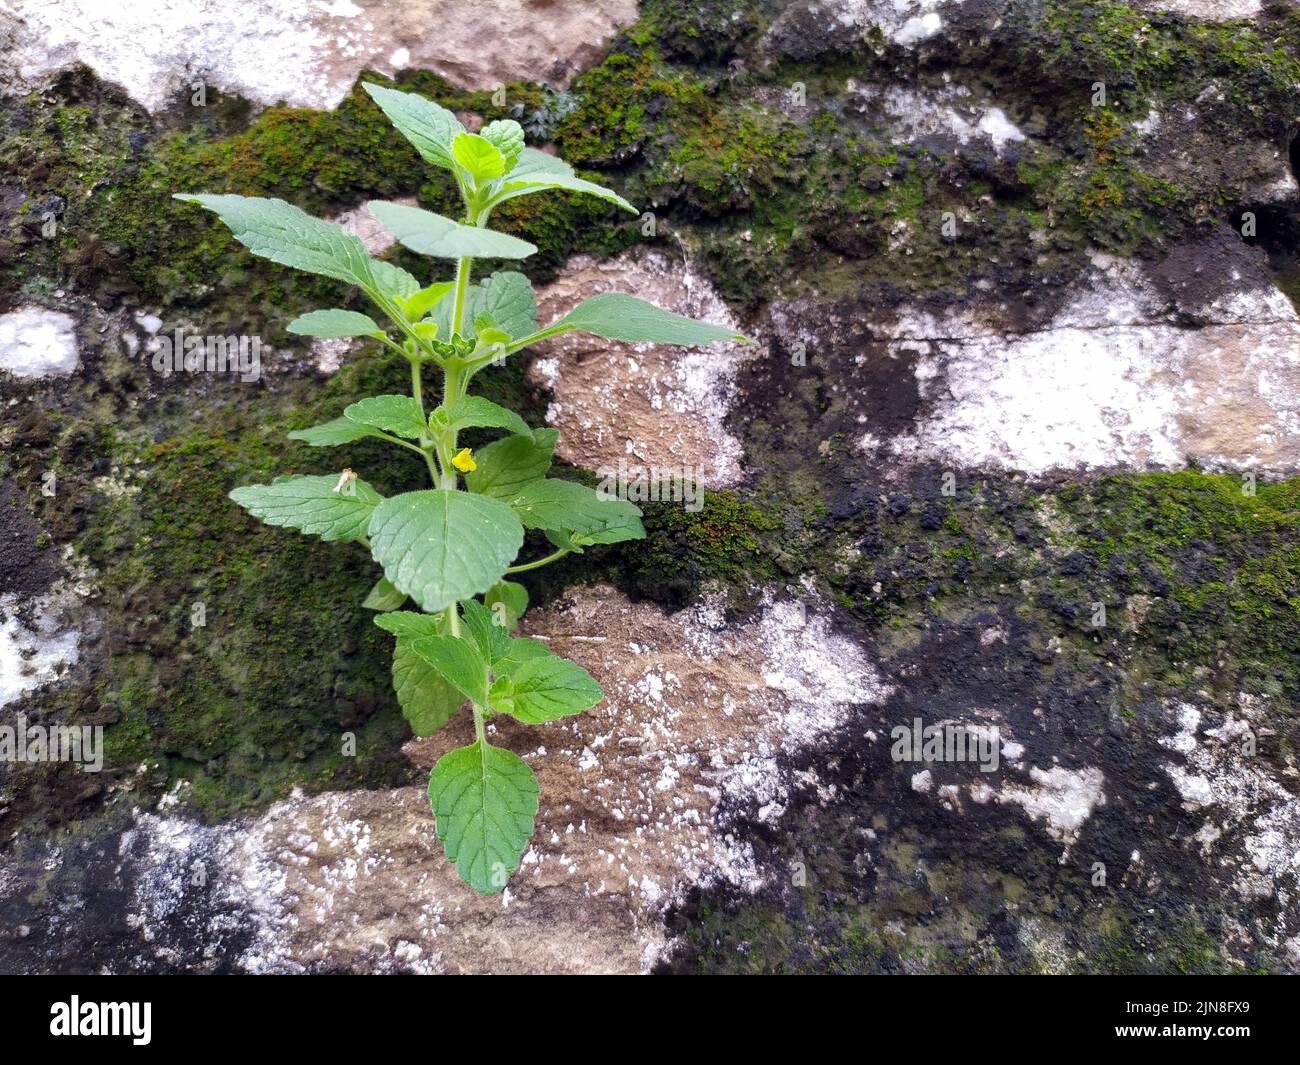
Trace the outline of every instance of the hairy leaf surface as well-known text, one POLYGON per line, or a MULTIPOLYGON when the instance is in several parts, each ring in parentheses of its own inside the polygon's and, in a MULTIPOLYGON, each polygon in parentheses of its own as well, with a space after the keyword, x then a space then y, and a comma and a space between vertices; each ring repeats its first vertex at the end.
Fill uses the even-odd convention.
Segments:
POLYGON ((537 251, 536 245, 504 233, 460 223, 417 207, 384 201, 370 201, 368 207, 380 222, 400 243, 414 251, 435 257, 455 259, 467 257, 518 259, 527 257, 537 251))
POLYGON ((640 298, 621 293, 604 293, 586 299, 556 323, 610 339, 632 342, 646 341, 687 346, 707 344, 719 340, 745 340, 744 336, 731 328, 693 320, 662 309, 640 298))
POLYGON ((456 136, 466 131, 453 112, 419 95, 391 89, 371 83, 365 83, 363 87, 398 130, 408 139, 427 162, 449 169, 453 167, 451 146, 456 136))
POLYGON ((530 435, 531 431, 524 420, 517 414, 483 397, 477 396, 463 396, 442 410, 443 422, 451 429, 458 431, 469 428, 493 428, 504 429, 516 435, 530 435))
POLYGON ((613 190, 578 177, 567 163, 546 153, 530 148, 523 148, 516 165, 503 178, 500 191, 494 198, 494 202, 503 202, 516 197, 550 189, 566 190, 595 196, 636 214, 636 208, 613 190))
POLYGON ((531 837, 538 806, 538 785, 530 768, 521 758, 506 749, 478 743, 451 751, 440 759, 430 774, 428 796, 436 821, 436 830, 447 856, 462 877, 474 890, 482 894, 498 894, 516 869, 531 837))
POLYGON ((363 538, 381 498, 370 485, 357 478, 342 490, 335 491, 341 481, 338 475, 279 476, 270 484, 239 487, 229 492, 229 497, 254 516, 271 525, 295 528, 328 541, 353 541, 363 538))
POLYGON ((294 334, 326 338, 335 338, 383 335, 383 330, 370 316, 357 312, 335 308, 310 312, 295 319, 286 326, 287 331, 294 334))
POLYGON ((425 429, 425 421, 418 402, 412 396, 394 395, 385 395, 363 399, 350 405, 345 410, 344 414, 346 418, 359 424, 372 427, 412 439, 419 439, 425 429))
POLYGON ((392 674, 395 692, 403 712, 417 736, 431 735, 455 715, 465 701, 464 695, 446 680, 428 661, 413 650, 412 643, 416 640, 445 633, 445 614, 424 614, 412 612, 394 612, 377 616, 374 623, 397 636, 392 663, 392 674))
POLYGON ((328 422, 287 433, 290 439, 301 440, 314 447, 337 446, 368 437, 374 437, 378 435, 372 427, 354 422, 343 416, 328 422))
POLYGON ((618 499, 603 499, 594 489, 572 482, 551 478, 526 483, 507 500, 519 516, 526 528, 543 529, 560 529, 587 534, 601 532, 607 529, 625 527, 640 518, 640 511, 634 504, 618 499))
POLYGON ((514 497, 525 484, 544 477, 550 467, 558 433, 552 429, 536 429, 526 436, 514 435, 494 442, 475 452, 476 470, 466 475, 466 482, 471 491, 506 501, 514 497))
POLYGON ((384 568, 385 577, 428 611, 442 610, 456 602, 485 592, 500 579, 517 555, 523 541, 523 527, 510 508, 497 500, 461 491, 438 489, 404 493, 385 500, 378 506, 370 523, 372 553, 384 568))
POLYGON ((195 203, 217 214, 236 238, 254 254, 288 266, 366 287, 376 284, 371 269, 372 260, 361 240, 336 223, 315 218, 283 200, 232 195, 178 194, 173 198, 195 203))

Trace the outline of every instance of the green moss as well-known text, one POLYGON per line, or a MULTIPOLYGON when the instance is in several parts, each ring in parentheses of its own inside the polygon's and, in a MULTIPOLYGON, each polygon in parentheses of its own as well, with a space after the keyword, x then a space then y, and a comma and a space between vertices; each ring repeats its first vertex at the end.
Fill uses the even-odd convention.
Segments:
POLYGON ((1241 972, 1240 968, 1226 963, 1217 942, 1191 915, 1160 920, 1160 928, 1144 929, 1127 922, 1124 933, 1114 933, 1100 944, 1095 957, 1095 971, 1109 975, 1210 975, 1241 972))
POLYGON ((285 442, 285 429, 330 417, 364 389, 392 391, 402 376, 383 360, 361 357, 298 409, 289 403, 281 413, 258 402, 208 409, 202 429, 181 429, 160 439, 130 431, 114 433, 105 443, 114 464, 126 470, 130 492, 101 504, 80 547, 101 574, 102 594, 119 626, 108 646, 106 700, 119 718, 105 732, 110 772, 126 772, 138 762, 161 762, 165 781, 189 779, 196 803, 214 817, 280 797, 292 788, 404 783, 412 774, 397 750, 410 733, 394 702, 388 674, 391 642, 358 605, 377 576, 376 567, 354 546, 327 544, 253 522, 225 497, 231 487, 290 472, 335 470, 351 464, 388 493, 419 486, 424 473, 418 462, 370 443, 325 451, 285 442), (343 753, 346 735, 355 736, 356 757, 343 753))
POLYGON ((1260 484, 1253 495, 1246 493, 1241 479, 1190 472, 1109 478, 1094 486, 1068 489, 1059 496, 1063 509, 1079 525, 1078 549, 1096 558, 1114 597, 1157 592, 1149 626, 1169 660, 1222 665, 1224 683, 1256 691, 1297 690, 1300 680, 1300 481, 1260 484))

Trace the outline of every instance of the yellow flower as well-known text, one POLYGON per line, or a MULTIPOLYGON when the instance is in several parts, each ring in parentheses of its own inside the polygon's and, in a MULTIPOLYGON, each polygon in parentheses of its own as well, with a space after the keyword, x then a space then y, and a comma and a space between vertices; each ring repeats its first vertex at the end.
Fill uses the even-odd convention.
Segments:
POLYGON ((464 448, 452 458, 452 465, 458 470, 465 473, 473 471, 477 469, 477 465, 473 459, 471 448, 464 448))

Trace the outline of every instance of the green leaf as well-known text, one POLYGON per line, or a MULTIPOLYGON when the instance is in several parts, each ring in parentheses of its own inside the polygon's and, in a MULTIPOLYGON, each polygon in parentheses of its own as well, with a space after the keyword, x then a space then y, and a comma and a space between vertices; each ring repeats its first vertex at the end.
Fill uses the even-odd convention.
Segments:
POLYGON ((634 504, 618 499, 605 499, 592 489, 576 483, 557 479, 535 480, 523 485, 507 500, 517 513, 526 528, 543 529, 562 529, 577 533, 596 533, 612 527, 626 526, 631 520, 639 519, 640 511, 634 504))
POLYGON ((383 201, 370 201, 368 207, 384 227, 402 244, 413 251, 436 257, 455 259, 465 257, 520 259, 537 252, 536 245, 501 232, 460 223, 417 207, 383 201))
POLYGON ((373 555, 382 566, 386 577, 428 611, 442 610, 458 601, 484 593, 502 577, 523 544, 523 528, 512 510, 498 500, 460 491, 438 489, 404 493, 382 501, 369 524, 373 555))
POLYGON ((287 331, 294 334, 328 338, 383 335, 383 329, 367 314, 336 308, 313 311, 296 318, 286 326, 287 331))
POLYGON ((488 663, 473 641, 450 635, 435 635, 416 639, 411 644, 412 650, 436 670, 442 677, 473 702, 481 706, 487 706, 488 663))
MULTIPOLYGON (((537 310, 533 288, 524 275, 513 271, 501 271, 492 274, 480 284, 471 284, 467 290, 461 336, 472 335, 474 331, 467 326, 486 314, 514 339, 530 335, 537 330, 537 310)), ((444 300, 435 307, 431 319, 439 324, 440 336, 451 336, 452 301, 444 300)))
POLYGON ((503 156, 506 170, 510 170, 515 166, 524 147, 525 138, 523 129, 516 121, 508 119, 491 121, 478 132, 480 136, 494 145, 503 156))
POLYGON ((426 636, 443 634, 447 631, 445 612, 429 614, 410 611, 400 611, 378 615, 373 620, 377 626, 391 633, 401 641, 408 642, 426 636))
POLYGON ((639 513, 612 521, 603 528, 573 534, 578 546, 609 544, 637 539, 644 539, 646 534, 639 513))
POLYGON ((593 195, 635 214, 638 209, 611 189, 578 177, 567 163, 546 153, 530 148, 524 148, 516 165, 503 178, 500 190, 493 198, 493 204, 548 189, 558 189, 593 195))
POLYGON ((483 397, 477 396, 462 396, 439 412, 439 419, 450 429, 458 431, 469 428, 493 428, 504 429, 519 435, 531 435, 531 430, 519 415, 483 397))
POLYGON ((529 595, 525 585, 503 579, 495 585, 484 595, 484 605, 492 613, 493 621, 511 632, 516 628, 519 620, 526 611, 529 603, 529 595))
POLYGON ((524 338, 537 330, 537 308, 533 286, 523 274, 513 271, 502 271, 494 273, 474 287, 471 306, 474 317, 486 313, 513 339, 524 338))
POLYGON ((447 856, 465 882, 482 895, 502 892, 509 877, 517 868, 532 835, 538 804, 538 785, 530 768, 521 758, 506 749, 478 743, 451 751, 439 760, 430 774, 428 796, 436 821, 436 830, 447 856))
POLYGON ((502 690, 493 706, 525 723, 535 724, 577 714, 597 704, 603 696, 602 690, 586 671, 571 661, 549 654, 528 659, 515 668, 509 678, 509 687, 502 690))
POLYGON ((720 340, 746 340, 743 335, 730 328, 697 321, 666 311, 642 299, 622 293, 606 293, 587 298, 555 324, 581 330, 609 339, 633 342, 647 341, 685 346, 706 344, 720 340))
POLYGON ((371 517, 382 500, 372 487, 360 479, 352 479, 337 491, 342 479, 337 475, 318 476, 285 476, 277 478, 269 485, 255 485, 236 488, 229 493, 230 498, 253 515, 270 525, 296 528, 309 535, 316 535, 327 541, 355 541, 365 536, 371 517))
POLYGON ((547 646, 539 641, 526 637, 510 638, 508 649, 492 663, 493 671, 497 678, 508 678, 525 663, 535 658, 550 657, 552 653, 547 646))
POLYGON ((377 616, 374 623, 397 636, 392 665, 393 686, 402 710, 417 736, 427 736, 441 728, 461 708, 465 697, 432 666, 412 649, 412 642, 424 637, 439 635, 445 631, 445 614, 424 614, 412 612, 394 612, 377 616))
POLYGON ((475 452, 476 470, 466 474, 466 483, 471 492, 506 501, 514 497, 525 484, 544 477, 550 466, 558 432, 552 429, 535 429, 527 436, 513 435, 494 442, 475 452))
POLYGON ((465 629, 487 663, 490 664, 509 650, 510 639, 507 629, 497 624, 493 612, 476 600, 468 599, 462 605, 465 629))
POLYGON ((385 578, 380 578, 372 588, 361 604, 363 608, 383 612, 395 611, 405 603, 407 596, 398 590, 385 578))
POLYGON ((460 133, 453 139, 452 150, 453 159, 471 176, 476 185, 481 185, 500 177, 505 173, 506 166, 503 154, 492 142, 481 136, 469 133, 460 133))
POLYGON ((370 263, 371 274, 377 287, 386 295, 400 302, 412 297, 421 289, 417 279, 407 271, 386 261, 372 259, 370 263))
POLYGON ((331 421, 300 430, 295 430, 288 433, 289 438, 306 442, 310 446, 317 447, 342 445, 362 438, 378 436, 373 428, 353 422, 343 416, 331 421))
POLYGON ((371 258, 360 240, 337 224, 312 217, 300 209, 282 200, 232 195, 178 194, 173 198, 196 203, 217 214, 236 238, 254 254, 288 266, 366 287, 376 284, 371 269, 371 258))
POLYGON ((437 282, 417 291, 404 301, 403 309, 409 318, 417 320, 422 318, 448 294, 454 290, 454 282, 437 282))
POLYGON ((359 424, 376 428, 410 439, 419 439, 425 430, 425 421, 418 402, 411 396, 395 395, 385 395, 363 399, 345 408, 344 417, 359 424))
POLYGON ((466 130, 452 112, 421 96, 390 89, 366 82, 363 87, 399 131, 412 143, 427 162, 449 169, 453 168, 451 146, 456 136, 466 130))
POLYGON ((584 533, 574 532, 562 529, 544 529, 547 539, 557 547, 581 554, 584 547, 600 544, 610 544, 629 540, 645 538, 645 530, 639 516, 628 516, 626 519, 614 522, 602 529, 584 533))

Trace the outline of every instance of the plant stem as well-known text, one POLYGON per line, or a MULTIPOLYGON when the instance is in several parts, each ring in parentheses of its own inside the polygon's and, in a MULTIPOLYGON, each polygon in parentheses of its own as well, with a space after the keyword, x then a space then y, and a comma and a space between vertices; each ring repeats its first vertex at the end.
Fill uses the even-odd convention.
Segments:
POLYGON ((472 262, 472 258, 466 257, 458 260, 454 294, 453 314, 451 324, 452 334, 460 333, 463 323, 464 310, 469 283, 469 279, 472 262))
POLYGON ((572 549, 563 548, 545 557, 532 562, 509 567, 505 572, 509 574, 524 572, 542 567, 570 553, 572 549))
MULTIPOLYGON (((422 418, 427 422, 423 399, 423 392, 420 361, 411 358, 410 362, 411 370, 412 394, 417 403, 422 418)), ((423 457, 434 485, 438 486, 440 482, 440 473, 445 480, 446 469, 439 470, 435 468, 433 456, 429 451, 422 447, 417 449, 423 457)), ((438 463, 441 467, 441 455, 438 463)))

